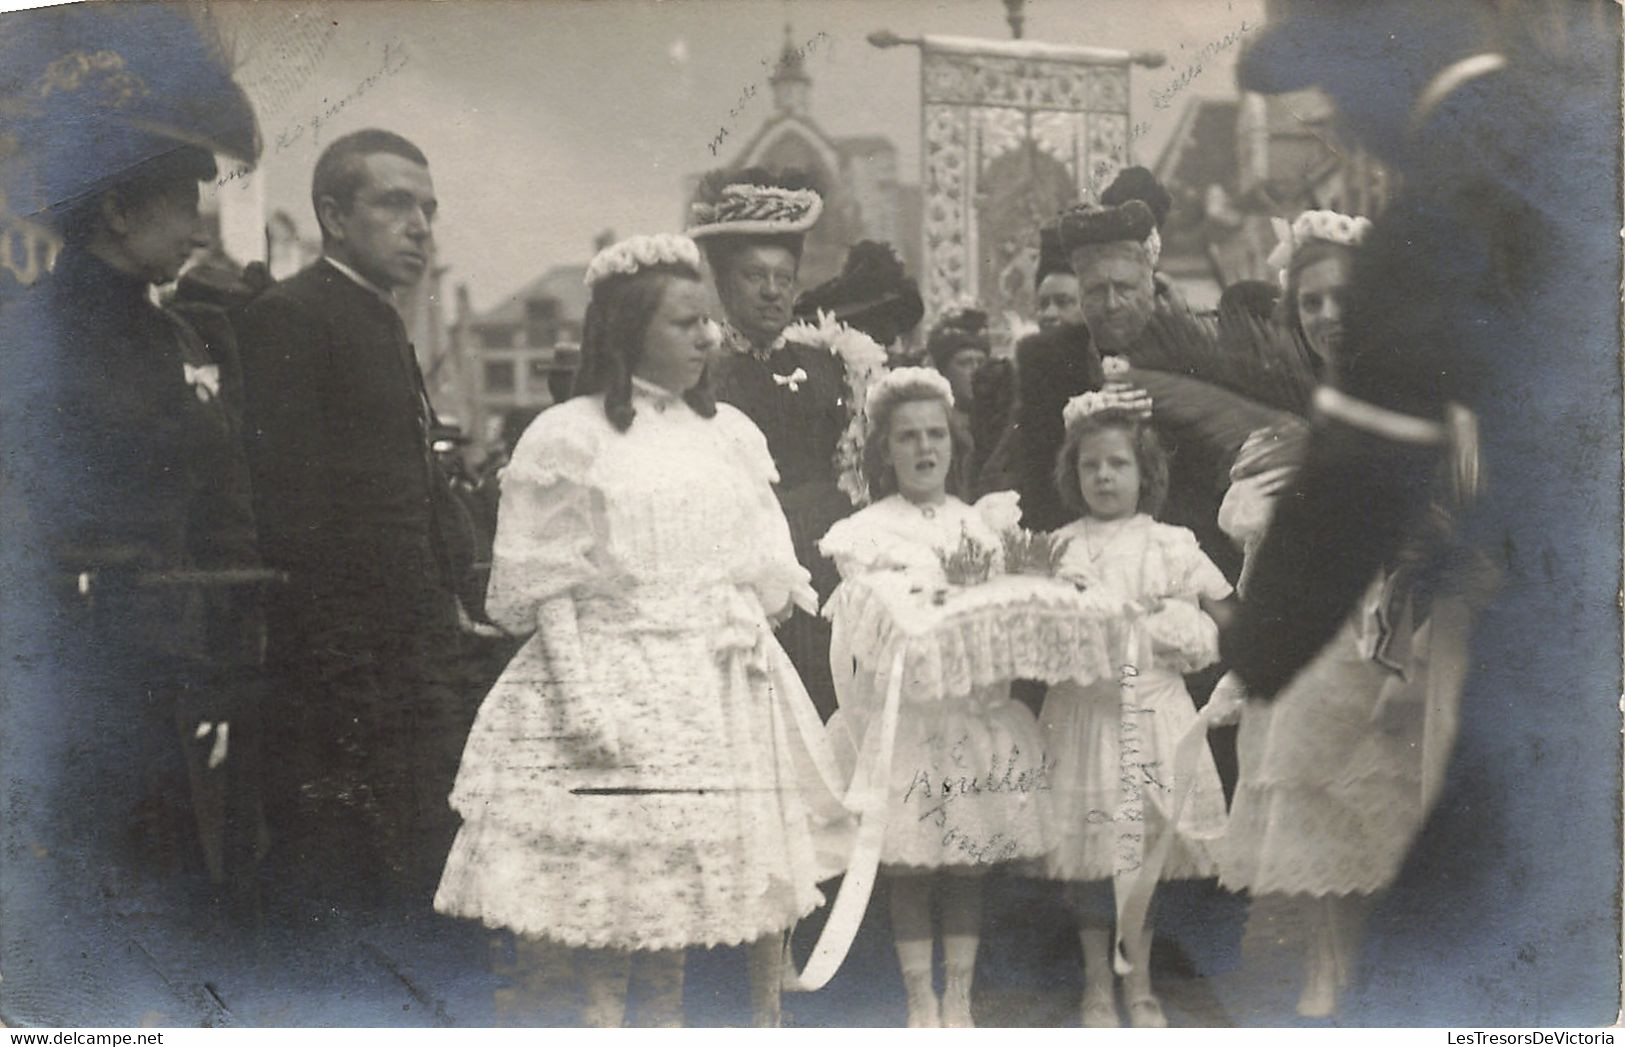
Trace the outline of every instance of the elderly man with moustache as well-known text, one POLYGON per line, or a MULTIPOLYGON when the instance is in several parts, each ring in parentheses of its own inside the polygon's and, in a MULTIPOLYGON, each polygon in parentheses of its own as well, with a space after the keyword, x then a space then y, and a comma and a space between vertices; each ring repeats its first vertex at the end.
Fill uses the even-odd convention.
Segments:
POLYGON ((414 144, 392 132, 368 129, 336 139, 322 154, 313 173, 312 200, 324 236, 322 258, 260 296, 236 317, 242 348, 248 416, 248 446, 266 559, 291 577, 285 593, 271 608, 269 661, 286 682, 289 701, 267 755, 285 777, 276 793, 285 867, 313 883, 328 901, 365 908, 378 900, 427 910, 432 877, 453 832, 445 801, 457 757, 448 669, 458 643, 455 600, 442 530, 448 496, 429 447, 433 416, 413 348, 391 295, 418 282, 428 266, 437 201, 426 158, 414 144))

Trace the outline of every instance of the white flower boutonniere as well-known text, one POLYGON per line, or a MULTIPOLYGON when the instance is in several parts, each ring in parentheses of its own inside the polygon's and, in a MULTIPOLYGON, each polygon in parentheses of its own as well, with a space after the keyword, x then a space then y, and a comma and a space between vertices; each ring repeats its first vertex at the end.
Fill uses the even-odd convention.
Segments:
POLYGON ((200 402, 206 403, 218 397, 220 378, 218 365, 213 364, 198 366, 183 362, 183 373, 186 383, 191 386, 200 402))
POLYGON ((787 375, 773 374, 772 377, 775 384, 781 387, 787 387, 791 393, 795 393, 808 378, 806 371, 798 366, 794 371, 787 375))

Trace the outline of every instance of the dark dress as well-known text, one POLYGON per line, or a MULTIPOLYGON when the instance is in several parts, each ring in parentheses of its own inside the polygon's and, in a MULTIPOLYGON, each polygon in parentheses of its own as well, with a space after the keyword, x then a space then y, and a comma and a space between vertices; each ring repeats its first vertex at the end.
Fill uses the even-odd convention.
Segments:
POLYGON ((426 904, 434 873, 455 828, 446 803, 464 728, 451 687, 458 638, 452 572, 443 531, 450 499, 428 443, 432 417, 412 346, 394 306, 323 260, 271 288, 237 314, 249 424, 247 443, 266 560, 289 574, 289 583, 271 608, 269 661, 296 697, 280 715, 273 756, 285 775, 278 789, 278 810, 296 865, 309 866, 329 889, 344 884, 400 887, 426 904))
POLYGON ((5 492, 5 676, 0 692, 4 777, 4 956, 9 1020, 48 1016, 56 1003, 84 1004, 129 976, 131 999, 148 966, 106 922, 130 904, 176 917, 192 899, 188 868, 220 879, 249 870, 261 840, 254 744, 262 631, 255 583, 224 584, 218 571, 251 575, 260 564, 238 423, 218 391, 223 365, 184 322, 151 302, 148 285, 68 247, 53 274, 3 304, 5 492))
MULTIPOLYGON (((834 523, 853 512, 852 500, 836 486, 835 448, 847 424, 845 371, 841 359, 828 350, 802 345, 784 345, 763 356, 728 350, 715 362, 713 374, 717 398, 740 409, 762 430, 779 473, 778 496, 789 524, 797 560, 809 570, 821 603, 829 598, 840 579, 833 563, 817 552, 816 544, 834 523), (799 369, 807 376, 793 387, 786 379, 799 369)), ((798 610, 779 628, 779 637, 825 721, 837 708, 829 663, 829 622, 798 610)))

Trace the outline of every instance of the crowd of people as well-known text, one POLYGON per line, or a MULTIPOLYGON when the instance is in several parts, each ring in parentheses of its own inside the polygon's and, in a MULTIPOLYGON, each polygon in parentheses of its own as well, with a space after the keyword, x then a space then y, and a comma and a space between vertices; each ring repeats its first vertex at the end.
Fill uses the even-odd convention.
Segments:
MULTIPOLYGON (((887 244, 854 244, 840 277, 798 294, 802 245, 824 201, 795 171, 719 171, 702 183, 686 229, 626 238, 591 259, 579 375, 517 438, 490 506, 450 484, 435 449, 439 423, 393 295, 424 277, 438 204, 429 156, 399 132, 363 129, 328 143, 310 176, 322 257, 292 278, 211 285, 186 263, 204 245, 197 194, 221 154, 253 162, 257 137, 248 100, 203 48, 159 72, 88 57, 174 13, 60 13, 18 58, 56 87, 17 125, 32 166, 7 203, 52 238, 55 264, 32 287, 5 287, 7 383, 7 496, 8 602, 8 768, 7 912, 125 911, 193 876, 248 922, 378 910, 425 924, 451 916, 569 951, 587 1025, 682 1023, 685 949, 743 946, 753 1021, 773 1026, 795 969, 785 942, 868 846, 884 874, 910 1027, 969 1027, 988 871, 1055 884, 1074 918, 1083 965, 1078 1020, 1087 1027, 1167 1025, 1152 979, 1155 919, 1127 919, 1125 866, 1291 901, 1308 929, 1298 1013, 1328 1019, 1356 992, 1361 1016, 1458 1014, 1445 992, 1407 1010, 1385 977, 1449 948, 1448 972, 1561 947, 1526 928, 1596 894, 1506 890, 1526 861, 1554 876, 1535 827, 1554 795, 1507 747, 1575 737, 1508 699, 1538 669, 1581 691, 1579 658, 1543 653, 1485 685, 1483 635, 1504 660, 1553 590, 1578 600, 1583 542, 1553 551, 1554 520, 1576 510, 1524 494, 1561 408, 1505 394, 1478 338, 1531 347, 1584 341, 1572 315, 1538 304, 1562 255, 1596 262, 1593 237, 1542 210, 1562 195, 1532 200, 1491 146, 1452 178, 1445 144, 1513 141, 1501 107, 1589 60, 1586 42, 1421 36, 1433 63, 1395 118, 1357 111, 1352 129, 1413 179, 1394 208, 1371 217, 1313 208, 1290 216, 1268 280, 1228 288, 1217 313, 1195 312, 1157 266, 1169 195, 1143 167, 1046 221, 1038 237, 1035 332, 1001 347, 973 304, 933 317, 887 244), (981 580, 1016 571, 1010 537, 1048 543, 1048 575, 1089 596, 1122 674, 1046 682, 1005 676, 943 696, 905 679, 892 709, 885 676, 856 658, 875 619, 842 612, 870 587, 901 578, 922 620, 981 580), (1492 947, 1451 914, 1479 904, 1518 932, 1492 947), (136 111, 101 102, 130 73, 153 78, 136 111), (45 148, 66 111, 93 129, 84 140, 45 148), (1434 847, 1488 857, 1462 876, 1434 847)), ((1304 38, 1323 14, 1293 10, 1242 62, 1247 87, 1282 91, 1318 81, 1304 38)), ((5 979, 69 979, 78 968, 54 925, 8 926, 5 979)), ((1598 825, 1594 785, 1571 794, 1586 826, 1598 825)), ((1378 23, 1353 19, 1318 31, 1352 41, 1378 23)), ((1575 956, 1590 964, 1595 944, 1560 923, 1575 956)))

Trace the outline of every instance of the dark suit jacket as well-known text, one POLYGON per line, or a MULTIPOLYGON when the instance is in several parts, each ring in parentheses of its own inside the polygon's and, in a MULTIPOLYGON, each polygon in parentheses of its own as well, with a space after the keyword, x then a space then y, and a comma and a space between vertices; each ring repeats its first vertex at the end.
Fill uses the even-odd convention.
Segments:
POLYGON ((322 260, 265 292, 236 315, 242 358, 250 460, 266 560, 292 575, 291 602, 273 622, 273 632, 295 630, 305 643, 315 628, 329 642, 348 649, 429 642, 456 620, 444 548, 438 529, 445 484, 433 462, 428 436, 431 417, 415 356, 400 318, 391 304, 322 260))
POLYGON ((1070 398, 1104 385, 1101 362, 1087 329, 1081 325, 1026 337, 1017 346, 1018 407, 1018 484, 1025 527, 1036 530, 1053 530, 1070 521, 1071 515, 1062 505, 1053 480, 1056 457, 1065 434, 1061 411, 1070 398))

